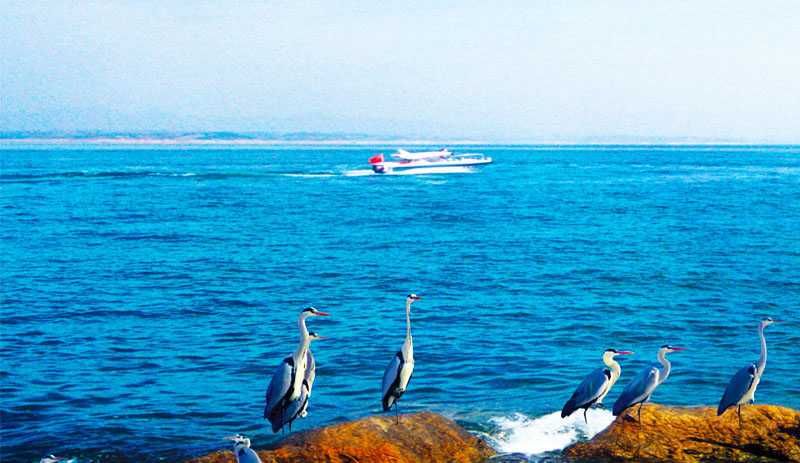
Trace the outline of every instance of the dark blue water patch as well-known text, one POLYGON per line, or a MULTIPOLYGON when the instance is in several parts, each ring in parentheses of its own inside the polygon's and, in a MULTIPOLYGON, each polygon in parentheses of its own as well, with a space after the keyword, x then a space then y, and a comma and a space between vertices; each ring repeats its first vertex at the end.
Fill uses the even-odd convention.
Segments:
POLYGON ((77 171, 71 172, 52 172, 29 174, 20 173, 16 174, 9 174, 7 173, 0 175, 0 180, 4 182, 33 182, 46 180, 80 178, 101 178, 123 179, 160 175, 156 172, 142 171, 94 172, 77 171))
POLYGON ((88 396, 77 399, 73 399, 65 402, 65 404, 71 405, 77 407, 93 407, 111 404, 117 402, 119 399, 115 397, 88 396))
MULTIPOLYGON (((32 397, 28 400, 32 403, 45 403, 62 402, 66 401, 70 399, 69 397, 56 392, 51 392, 41 396, 36 397, 32 397)), ((36 384, 35 380, 33 383, 36 384)))
POLYGON ((113 352, 126 353, 135 353, 136 351, 135 349, 127 348, 122 348, 114 346, 110 347, 109 346, 109 351, 113 352))

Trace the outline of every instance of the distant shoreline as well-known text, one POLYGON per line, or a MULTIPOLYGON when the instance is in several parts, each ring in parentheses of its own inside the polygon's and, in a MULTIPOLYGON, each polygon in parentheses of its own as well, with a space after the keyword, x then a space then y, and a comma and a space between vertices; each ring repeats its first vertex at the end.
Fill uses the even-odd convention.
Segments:
POLYGON ((302 139, 294 140, 238 138, 234 139, 192 138, 134 138, 99 137, 95 138, 0 138, 0 143, 19 144, 113 144, 146 145, 273 145, 277 146, 286 145, 410 145, 488 145, 492 143, 477 141, 440 141, 418 140, 351 140, 347 139, 327 140, 302 139))
POLYGON ((516 142, 501 142, 474 140, 430 140, 388 139, 356 139, 340 138, 322 139, 248 138, 202 138, 198 136, 155 137, 115 136, 81 137, 60 136, 56 137, 0 137, 0 144, 13 145, 107 145, 156 146, 160 145, 235 146, 290 146, 294 145, 307 146, 518 146, 551 147, 614 146, 651 147, 666 146, 721 146, 726 147, 769 146, 800 146, 795 143, 763 142, 709 141, 695 140, 661 140, 645 141, 641 140, 621 141, 560 141, 516 142))

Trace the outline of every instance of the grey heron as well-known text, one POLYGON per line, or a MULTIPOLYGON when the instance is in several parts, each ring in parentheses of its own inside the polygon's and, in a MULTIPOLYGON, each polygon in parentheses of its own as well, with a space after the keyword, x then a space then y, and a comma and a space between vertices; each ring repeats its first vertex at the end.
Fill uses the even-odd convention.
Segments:
POLYGON ((414 294, 408 294, 406 301, 407 335, 401 350, 397 352, 390 362, 385 371, 382 380, 382 402, 383 410, 388 411, 394 404, 396 412, 396 423, 399 423, 399 414, 397 400, 402 396, 406 389, 412 375, 414 366, 413 349, 410 319, 410 310, 412 302, 422 299, 414 294))
MULTIPOLYGON (((314 370, 308 371, 308 364, 314 364, 313 357, 308 350, 311 340, 324 338, 318 335, 311 337, 305 326, 305 319, 310 316, 330 316, 329 314, 320 312, 311 306, 300 313, 298 324, 301 337, 300 343, 294 353, 284 359, 274 372, 266 393, 266 405, 263 417, 271 421, 273 432, 276 432, 286 424, 283 419, 285 410, 301 395, 304 381, 309 383, 308 392, 310 394, 310 383, 313 383, 314 370)), ((304 401, 307 405, 307 395, 304 401)), ((305 411, 305 406, 303 406, 301 411, 305 411)))
POLYGON ((262 463, 258 455, 254 450, 250 448, 250 439, 245 434, 237 434, 232 437, 224 437, 223 439, 234 441, 233 451, 236 456, 238 463, 262 463))
POLYGON ((625 386, 622 393, 613 406, 613 415, 618 416, 626 409, 635 405, 639 404, 638 414, 639 420, 639 426, 642 430, 641 417, 641 409, 644 403, 649 400, 656 387, 662 383, 668 376, 672 365, 666 359, 665 355, 672 352, 687 349, 665 345, 659 349, 658 356, 658 361, 664 366, 663 370, 659 370, 654 366, 644 369, 625 386))
POLYGON ((65 458, 61 458, 57 457, 52 454, 50 454, 40 459, 40 463, 53 463, 61 461, 68 460, 65 458))
POLYGON ((733 406, 738 406, 739 426, 741 430, 741 405, 754 402, 754 393, 764 371, 767 357, 767 352, 766 343, 763 331, 765 327, 771 323, 784 321, 786 320, 776 320, 768 317, 761 320, 758 326, 758 332, 761 344, 761 351, 759 359, 755 363, 751 363, 741 368, 733 377, 729 383, 718 407, 717 414, 719 416, 723 414, 727 409, 733 406))
POLYGON ((564 406, 561 413, 562 418, 569 416, 575 411, 580 408, 584 408, 584 418, 588 424, 587 411, 592 405, 596 405, 605 408, 601 401, 608 393, 619 377, 621 372, 620 365, 613 359, 617 355, 623 355, 634 354, 630 351, 619 351, 615 349, 607 349, 603 355, 603 361, 611 370, 600 367, 595 370, 584 378, 578 386, 572 396, 564 406))
MULTIPOLYGON (((289 424, 291 433, 291 423, 296 417, 305 418, 307 415, 307 408, 308 402, 315 377, 315 370, 316 364, 312 352, 309 347, 306 358, 306 368, 304 377, 301 386, 301 395, 296 399, 287 407, 288 417, 292 417, 287 421, 284 418, 284 422, 289 424)), ((302 333, 309 334, 306 327, 305 321, 308 316, 331 316, 328 314, 317 311, 312 306, 302 311, 298 321, 298 326, 302 337, 302 333)), ((314 339, 328 339, 314 334, 314 339)))
MULTIPOLYGON (((307 368, 301 386, 300 395, 294 400, 289 403, 283 411, 281 420, 282 422, 281 426, 289 425, 289 432, 291 432, 292 423, 297 417, 304 418, 307 414, 306 410, 308 405, 308 401, 315 376, 315 365, 314 360, 309 351, 307 368)), ((308 335, 310 340, 323 339, 330 339, 311 331, 308 335)))

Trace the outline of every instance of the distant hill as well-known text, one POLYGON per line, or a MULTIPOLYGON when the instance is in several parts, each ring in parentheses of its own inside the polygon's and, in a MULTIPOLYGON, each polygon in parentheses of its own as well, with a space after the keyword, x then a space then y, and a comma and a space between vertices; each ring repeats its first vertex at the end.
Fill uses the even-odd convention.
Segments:
POLYGON ((416 145, 456 145, 497 144, 510 146, 517 145, 696 145, 755 145, 759 144, 774 145, 786 144, 768 140, 738 140, 695 137, 645 137, 634 135, 596 136, 562 136, 540 137, 528 140, 478 140, 453 137, 389 134, 302 132, 239 132, 223 131, 201 132, 150 132, 144 133, 85 131, 73 132, 39 131, 0 131, 0 141, 12 142, 51 143, 165 144, 259 144, 264 145, 277 144, 367 144, 416 145))
POLYGON ((79 132, 16 131, 10 132, 0 132, 0 139, 31 140, 65 140, 88 141, 93 140, 148 141, 158 140, 163 141, 190 141, 194 140, 215 141, 234 141, 238 140, 247 141, 317 141, 321 142, 338 141, 392 141, 403 140, 414 141, 420 138, 397 135, 378 135, 362 133, 337 133, 303 132, 278 133, 272 132, 247 132, 243 133, 226 131, 218 132, 155 132, 141 133, 85 131, 79 132))

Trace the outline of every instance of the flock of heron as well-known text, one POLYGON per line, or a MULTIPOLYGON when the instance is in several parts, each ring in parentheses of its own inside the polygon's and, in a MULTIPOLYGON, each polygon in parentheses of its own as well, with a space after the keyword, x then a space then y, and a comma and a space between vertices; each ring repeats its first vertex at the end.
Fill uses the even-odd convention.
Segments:
MULTIPOLYGON (((605 409, 602 401, 621 374, 620 366, 613 358, 618 355, 630 354, 634 352, 609 349, 603 353, 603 361, 610 369, 598 368, 584 378, 562 410, 561 414, 562 418, 567 417, 580 408, 584 408, 584 417, 587 422, 586 411, 594 405, 605 409)), ((757 362, 746 365, 739 370, 730 381, 718 406, 717 416, 721 415, 728 409, 734 406, 738 406, 739 427, 741 428, 741 405, 754 402, 754 394, 765 368, 767 355, 766 343, 763 332, 764 328, 771 323, 785 321, 765 318, 759 322, 758 329, 761 345, 761 353, 757 362)), ((655 389, 669 376, 671 365, 665 354, 685 349, 664 344, 659 350, 657 359, 664 367, 661 371, 654 366, 644 369, 627 384, 613 406, 613 415, 618 416, 628 408, 638 405, 639 426, 641 430, 641 408, 650 398, 655 389)))
MULTIPOLYGON (((274 433, 288 425, 291 433, 291 424, 298 417, 305 418, 315 376, 315 363, 313 355, 309 347, 312 340, 326 338, 306 329, 306 318, 313 316, 331 316, 310 306, 301 312, 298 321, 298 328, 300 332, 300 343, 294 352, 282 361, 275 371, 266 392, 266 404, 263 417, 270 421, 274 433)), ((423 299, 411 293, 406 299, 406 310, 407 332, 405 341, 400 349, 391 360, 384 373, 382 381, 382 403, 384 411, 389 411, 394 404, 397 424, 399 422, 398 399, 403 395, 411 378, 414 366, 413 347, 411 332, 410 310, 412 302, 423 299)), ((223 438, 234 441, 234 452, 239 463, 262 463, 255 451, 250 448, 250 439, 241 433, 235 436, 223 438)))
MULTIPOLYGON (((310 306, 302 311, 298 320, 298 328, 300 332, 300 344, 294 352, 283 360, 274 373, 267 390, 264 417, 270 421, 274 433, 288 425, 291 433, 291 423, 299 417, 304 419, 315 376, 315 363, 313 355, 309 347, 312 340, 326 338, 313 332, 309 332, 306 327, 306 319, 311 316, 330 316, 310 306)), ((383 375, 382 388, 382 403, 384 411, 389 410, 394 404, 396 413, 396 421, 399 422, 399 414, 397 400, 403 395, 413 373, 414 363, 410 315, 411 304, 422 298, 410 293, 406 300, 407 335, 404 344, 391 360, 383 375)))
MULTIPOLYGON (((270 421, 273 433, 288 425, 291 433, 291 424, 298 417, 305 418, 315 376, 315 361, 310 349, 311 341, 326 338, 306 329, 306 318, 313 316, 331 316, 310 306, 301 312, 298 321, 300 344, 293 353, 282 361, 275 371, 267 389, 264 417, 270 421)), ((599 367, 584 378, 562 409, 561 416, 567 417, 580 408, 584 408, 584 417, 587 422, 586 412, 593 406, 605 408, 602 402, 620 376, 622 370, 613 357, 634 352, 609 349, 601 356, 608 369, 599 367)), ((396 423, 399 423, 398 399, 404 394, 413 373, 414 363, 410 316, 411 304, 422 298, 410 293, 406 300, 407 335, 401 349, 396 353, 385 370, 382 381, 382 405, 385 412, 395 407, 396 423)), ((763 332, 764 328, 771 323, 783 321, 765 317, 759 322, 758 331, 761 343, 761 353, 758 360, 741 368, 733 377, 727 387, 717 410, 718 417, 733 406, 738 406, 739 424, 741 429, 741 405, 754 402, 754 393, 764 371, 767 354, 766 343, 763 332)), ((671 365, 665 354, 686 349, 665 345, 658 350, 658 360, 664 367, 660 370, 654 366, 644 369, 627 384, 613 406, 613 415, 618 416, 628 408, 639 405, 638 416, 641 430, 641 406, 649 400, 654 390, 669 376, 671 365)), ((257 453, 250 448, 250 440, 244 433, 225 438, 234 441, 233 450, 239 463, 261 463, 257 453)), ((53 463, 64 460, 51 455, 41 459, 40 463, 53 463)))

